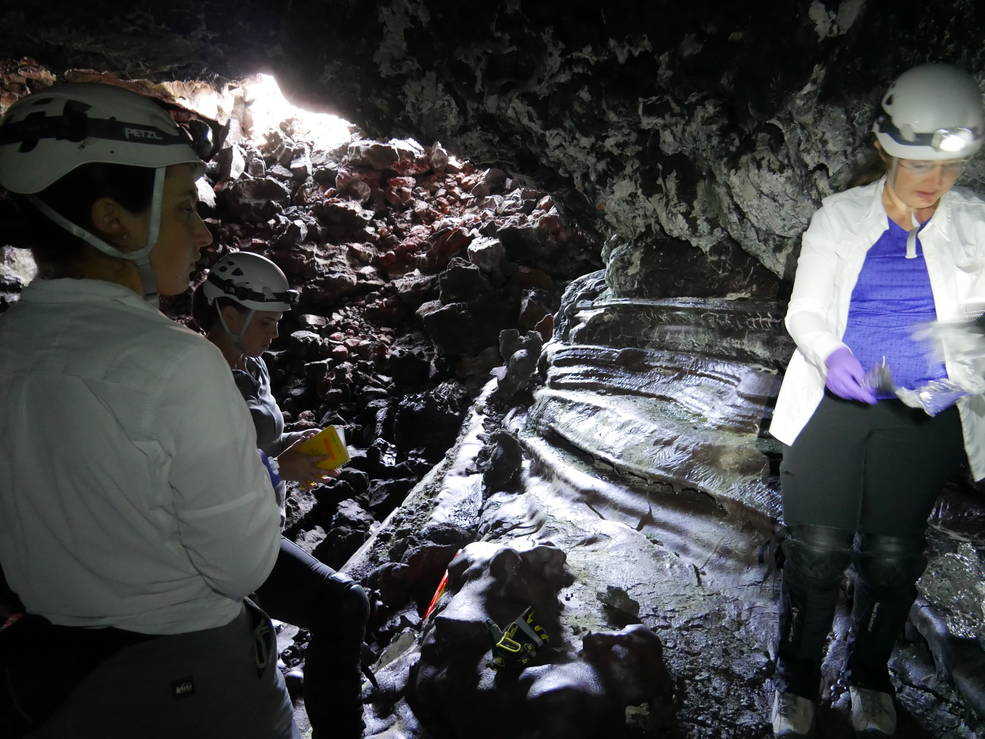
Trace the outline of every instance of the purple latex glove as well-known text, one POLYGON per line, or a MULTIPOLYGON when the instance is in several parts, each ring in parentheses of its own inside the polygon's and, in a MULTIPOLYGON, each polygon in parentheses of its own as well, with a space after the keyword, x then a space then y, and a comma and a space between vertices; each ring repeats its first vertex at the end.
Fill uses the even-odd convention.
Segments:
POLYGON ((860 363, 847 347, 840 347, 834 351, 826 358, 825 363, 827 370, 826 385, 829 390, 839 397, 868 404, 875 404, 877 400, 872 389, 864 383, 865 373, 860 363))

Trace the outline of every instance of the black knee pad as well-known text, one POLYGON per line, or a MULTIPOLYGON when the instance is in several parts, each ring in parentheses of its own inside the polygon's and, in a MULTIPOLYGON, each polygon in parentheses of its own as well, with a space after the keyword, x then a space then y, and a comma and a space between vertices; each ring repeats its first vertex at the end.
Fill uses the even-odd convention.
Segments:
POLYGON ((342 573, 335 572, 327 579, 329 584, 327 596, 340 603, 342 615, 349 621, 356 622, 363 624, 368 620, 370 608, 369 597, 366 590, 348 576, 342 573))
POLYGON ((784 578, 788 583, 828 590, 837 586, 851 561, 852 553, 852 533, 831 527, 801 524, 790 527, 790 533, 781 546, 785 555, 784 578))
POLYGON ((346 617, 355 623, 365 625, 368 620, 370 613, 370 601, 367 591, 361 586, 353 582, 345 594, 343 607, 346 617))
POLYGON ((348 632, 355 629, 362 633, 370 614, 370 602, 366 590, 345 574, 333 572, 323 578, 317 595, 315 609, 335 624, 335 628, 341 628, 348 632))
POLYGON ((871 534, 862 534, 860 544, 860 550, 854 555, 854 565, 857 572, 867 585, 874 590, 893 590, 910 586, 920 577, 927 565, 927 559, 923 556, 924 540, 922 536, 899 537, 871 534))

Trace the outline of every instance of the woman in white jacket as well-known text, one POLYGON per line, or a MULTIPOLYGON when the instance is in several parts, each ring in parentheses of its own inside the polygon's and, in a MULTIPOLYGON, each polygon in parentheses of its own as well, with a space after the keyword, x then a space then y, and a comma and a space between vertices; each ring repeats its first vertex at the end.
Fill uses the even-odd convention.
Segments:
POLYGON ((922 555, 927 516, 944 483, 968 460, 975 478, 985 477, 985 401, 976 393, 982 380, 946 345, 943 358, 930 355, 911 333, 919 323, 965 319, 972 306, 982 304, 985 269, 985 201, 953 186, 965 161, 980 148, 985 129, 981 95, 972 77, 948 65, 928 64, 906 71, 887 91, 873 129, 884 172, 875 182, 826 198, 804 236, 786 322, 797 349, 786 371, 770 432, 786 445, 781 471, 784 518, 787 525, 772 722, 775 736, 802 736, 812 731, 823 653, 844 571, 853 562, 856 573, 847 673, 854 730, 876 736, 892 736, 897 725, 887 662, 916 594, 915 583, 927 563, 922 555), (929 412, 903 404, 894 390, 933 387, 946 383, 971 392, 929 412), (878 367, 889 367, 894 387, 872 380, 878 367))
POLYGON ((22 98, 0 120, 0 186, 19 197, 31 226, 18 240, 33 251, 40 273, 0 321, 0 475, 0 560, 10 585, 31 615, 9 626, 11 635, 43 617, 55 625, 60 638, 41 638, 30 647, 36 657, 62 645, 33 689, 4 661, 0 708, 14 704, 37 738, 111 739, 225 736, 287 739, 297 736, 291 705, 276 665, 276 647, 269 619, 244 600, 268 577, 279 551, 279 514, 268 475, 257 454, 253 426, 220 352, 203 338, 168 319, 156 307, 156 296, 183 293, 198 253, 213 240, 197 211, 196 179, 217 144, 204 120, 179 126, 162 104, 127 90, 102 84, 58 85, 22 98), (88 671, 54 713, 24 715, 83 660, 88 671))

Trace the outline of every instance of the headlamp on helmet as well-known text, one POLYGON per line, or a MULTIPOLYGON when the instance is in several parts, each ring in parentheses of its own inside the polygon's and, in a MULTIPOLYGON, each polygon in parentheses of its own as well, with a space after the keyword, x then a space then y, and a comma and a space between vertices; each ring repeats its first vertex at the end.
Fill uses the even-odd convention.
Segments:
POLYGON ((884 94, 881 105, 882 111, 872 127, 880 146, 888 155, 901 159, 937 161, 972 157, 982 145, 985 132, 985 112, 977 82, 964 70, 945 64, 932 63, 918 66, 903 73, 884 94))
POLYGON ((156 169, 181 164, 199 167, 216 153, 223 143, 228 127, 177 105, 149 98, 119 87, 96 83, 67 83, 56 85, 20 99, 10 107, 0 121, 0 185, 12 192, 28 195, 40 192, 76 168, 88 164, 103 163, 156 169))
POLYGON ((149 257, 159 238, 165 174, 168 167, 185 164, 200 172, 204 162, 220 148, 226 128, 173 104, 164 103, 117 86, 95 83, 69 83, 55 85, 17 100, 0 119, 0 187, 26 197, 44 216, 106 255, 134 263, 138 269, 145 299, 155 304, 157 297, 156 277, 149 257), (145 245, 125 252, 51 208, 39 194, 77 168, 96 164, 106 164, 153 169, 154 175, 145 245))
POLYGON ((957 153, 963 151, 975 141, 976 137, 974 132, 967 128, 953 128, 947 129, 943 128, 935 131, 932 135, 931 145, 936 151, 951 153, 957 153))

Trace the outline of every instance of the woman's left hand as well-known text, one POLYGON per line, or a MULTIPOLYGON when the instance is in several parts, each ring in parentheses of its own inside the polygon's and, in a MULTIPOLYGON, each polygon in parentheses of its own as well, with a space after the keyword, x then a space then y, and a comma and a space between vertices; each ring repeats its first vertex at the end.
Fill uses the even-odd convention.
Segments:
POLYGON ((320 429, 311 429, 300 437, 276 458, 279 465, 279 474, 282 479, 289 480, 312 486, 325 480, 337 477, 339 473, 337 469, 323 469, 317 465, 329 457, 325 456, 314 456, 305 454, 299 451, 298 447, 311 437, 319 433, 320 429))

